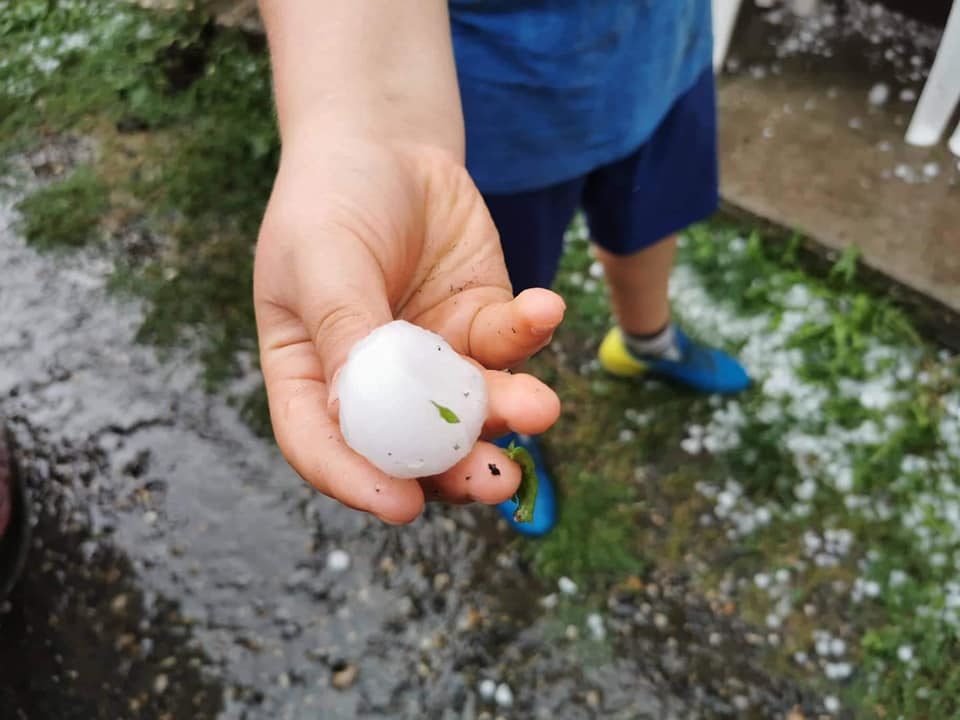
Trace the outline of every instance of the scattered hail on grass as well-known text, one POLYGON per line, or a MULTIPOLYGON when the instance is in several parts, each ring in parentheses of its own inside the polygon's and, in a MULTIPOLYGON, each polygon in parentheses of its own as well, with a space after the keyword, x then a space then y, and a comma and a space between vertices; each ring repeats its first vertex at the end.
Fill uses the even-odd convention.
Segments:
POLYGON ((871 295, 849 289, 837 289, 761 259, 749 242, 738 238, 722 243, 702 235, 686 238, 684 256, 672 279, 671 296, 690 331, 711 342, 735 349, 757 383, 754 393, 732 399, 711 398, 709 418, 687 424, 680 445, 689 456, 708 454, 729 471, 696 483, 697 490, 714 504, 712 516, 700 517, 702 524, 724 521, 730 541, 762 545, 764 533, 788 543, 789 555, 768 557, 781 569, 757 574, 753 584, 767 599, 761 606, 768 628, 791 627, 796 663, 820 671, 829 682, 863 682, 869 702, 890 709, 907 707, 897 688, 915 684, 915 697, 940 711, 952 706, 950 683, 951 638, 960 635, 960 398, 957 388, 957 358, 930 348, 896 322, 871 295), (796 628, 820 616, 814 587, 828 587, 874 618, 885 617, 882 631, 858 623, 855 616, 840 624, 827 617, 805 638, 796 628), (847 639, 830 634, 829 626, 840 627, 847 639), (931 690, 938 682, 948 690, 931 690), (792 528, 793 540, 781 530, 792 528))

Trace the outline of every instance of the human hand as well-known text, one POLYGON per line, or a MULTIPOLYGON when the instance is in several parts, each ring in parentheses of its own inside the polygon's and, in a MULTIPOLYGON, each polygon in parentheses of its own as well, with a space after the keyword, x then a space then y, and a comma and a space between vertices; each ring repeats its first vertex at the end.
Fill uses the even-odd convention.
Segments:
POLYGON ((499 502, 513 495, 520 481, 520 469, 490 443, 480 441, 466 458, 443 474, 414 481, 388 477, 344 444, 336 418, 336 399, 331 397, 332 380, 354 344, 375 328, 394 319, 404 319, 443 335, 455 350, 484 366, 489 398, 487 438, 510 430, 532 434, 546 430, 559 417, 559 399, 547 386, 529 375, 504 373, 544 346, 563 317, 564 302, 549 290, 534 288, 513 299, 496 230, 480 195, 457 156, 435 147, 395 142, 359 134, 335 139, 311 136, 287 142, 258 243, 254 275, 256 313, 261 357, 275 436, 288 462, 316 489, 353 508, 365 510, 390 523, 409 522, 419 514, 426 498, 455 502, 499 502), (493 475, 488 464, 496 463, 500 474, 493 475))

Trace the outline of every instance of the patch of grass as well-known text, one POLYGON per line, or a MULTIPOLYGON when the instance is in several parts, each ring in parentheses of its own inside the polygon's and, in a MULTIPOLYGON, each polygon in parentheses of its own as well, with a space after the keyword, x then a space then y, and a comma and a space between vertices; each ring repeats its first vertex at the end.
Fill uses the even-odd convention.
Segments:
POLYGON ((0 151, 5 155, 62 132, 87 134, 98 148, 92 165, 75 173, 68 181, 43 190, 21 204, 27 237, 41 248, 79 244, 99 234, 108 235, 118 263, 112 288, 136 294, 149 302, 139 337, 165 348, 190 344, 204 362, 211 387, 238 372, 237 352, 252 353, 256 345, 252 306, 252 263, 256 233, 280 155, 269 82, 268 60, 262 41, 233 30, 216 28, 202 12, 184 7, 173 12, 153 12, 102 0, 83 3, 22 0, 0 18, 0 56, 5 59, 0 98, 0 151), (131 238, 145 234, 157 238, 146 253, 131 238))
POLYGON ((610 323, 609 307, 588 247, 586 230, 576 222, 570 232, 557 286, 569 302, 567 320, 534 370, 557 386, 564 404, 564 416, 544 439, 554 473, 567 494, 556 540, 548 537, 535 552, 540 573, 578 575, 595 588, 609 587, 638 567, 655 572, 691 574, 703 594, 728 597, 745 619, 780 636, 779 653, 771 651, 770 667, 843 699, 846 707, 859 716, 950 718, 960 712, 955 690, 960 620, 960 539, 950 518, 960 513, 960 383, 956 362, 923 341, 893 301, 860 281, 856 250, 845 253, 831 271, 818 274, 800 262, 798 241, 780 245, 710 222, 691 230, 682 245, 674 285, 674 311, 691 334, 741 355, 754 372, 756 387, 734 399, 704 398, 648 381, 625 382, 604 377, 594 362, 597 344, 610 323), (815 651, 825 638, 845 638, 839 656, 815 651), (582 550, 595 542, 604 550, 593 557, 582 550))
POLYGON ((555 530, 537 543, 528 543, 526 549, 531 556, 539 575, 553 579, 565 575, 583 584, 597 584, 621 575, 640 572, 644 566, 643 558, 636 553, 635 512, 630 506, 636 493, 630 486, 610 477, 602 477, 582 470, 574 476, 564 473, 561 499, 561 519, 555 530))
POLYGON ((21 216, 20 229, 27 241, 39 249, 77 248, 100 238, 99 227, 101 218, 109 205, 109 190, 88 165, 76 169, 67 177, 42 188, 20 202, 17 208, 21 216))

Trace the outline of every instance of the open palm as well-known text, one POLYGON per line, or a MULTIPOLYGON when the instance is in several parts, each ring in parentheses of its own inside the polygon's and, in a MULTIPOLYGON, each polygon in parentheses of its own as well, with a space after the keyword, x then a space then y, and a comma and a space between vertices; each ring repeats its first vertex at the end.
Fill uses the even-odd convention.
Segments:
POLYGON ((274 429, 280 448, 293 467, 315 488, 353 508, 368 511, 389 522, 408 522, 419 514, 425 500, 500 502, 513 494, 520 480, 519 469, 491 444, 480 441, 469 456, 442 475, 411 481, 388 477, 346 446, 337 425, 331 382, 354 343, 378 326, 401 318, 442 334, 455 350, 485 367, 489 394, 488 435, 509 429, 525 433, 543 432, 559 417, 559 401, 552 391, 530 375, 503 373, 545 345, 564 314, 563 300, 548 290, 529 290, 513 299, 496 229, 472 180, 457 158, 433 148, 400 145, 360 137, 331 147, 286 149, 258 242, 255 270, 255 302, 262 363, 274 429), (496 463, 500 474, 491 473, 489 463, 496 463))

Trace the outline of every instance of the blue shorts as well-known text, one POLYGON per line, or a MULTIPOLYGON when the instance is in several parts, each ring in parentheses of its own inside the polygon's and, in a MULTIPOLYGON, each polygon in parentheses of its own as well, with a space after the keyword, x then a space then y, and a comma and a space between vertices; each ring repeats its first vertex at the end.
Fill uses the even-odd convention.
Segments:
POLYGON ((625 158, 600 167, 583 176, 540 189, 511 194, 489 194, 483 195, 499 232, 514 293, 533 287, 551 287, 563 247, 563 235, 578 207, 585 210, 593 241, 611 253, 625 255, 637 252, 711 215, 718 206, 718 178, 715 86, 712 68, 706 69, 687 92, 679 97, 645 143, 625 158))

